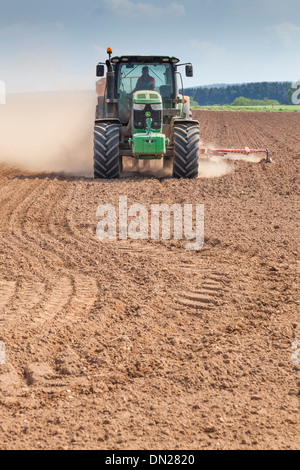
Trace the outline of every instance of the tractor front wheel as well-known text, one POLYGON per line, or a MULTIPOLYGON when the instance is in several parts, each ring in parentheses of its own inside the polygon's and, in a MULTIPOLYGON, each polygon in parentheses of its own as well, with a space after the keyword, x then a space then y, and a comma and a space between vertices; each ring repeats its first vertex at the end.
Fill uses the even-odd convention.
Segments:
POLYGON ((175 178, 197 178, 199 169, 199 144, 200 140, 199 129, 199 125, 193 122, 189 123, 186 122, 182 123, 176 123, 174 127, 174 153, 173 176, 175 178))

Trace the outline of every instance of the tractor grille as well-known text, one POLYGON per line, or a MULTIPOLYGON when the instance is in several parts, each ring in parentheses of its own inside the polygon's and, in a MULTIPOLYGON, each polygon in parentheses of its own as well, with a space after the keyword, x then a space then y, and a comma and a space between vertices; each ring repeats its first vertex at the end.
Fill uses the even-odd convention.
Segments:
POLYGON ((148 103, 143 111, 134 110, 133 113, 134 127, 135 129, 139 129, 146 130, 147 128, 147 121, 148 117, 146 115, 147 112, 150 112, 152 121, 151 126, 152 129, 157 130, 161 129, 162 123, 162 110, 155 110, 157 111, 152 110, 151 105, 149 104, 148 103))

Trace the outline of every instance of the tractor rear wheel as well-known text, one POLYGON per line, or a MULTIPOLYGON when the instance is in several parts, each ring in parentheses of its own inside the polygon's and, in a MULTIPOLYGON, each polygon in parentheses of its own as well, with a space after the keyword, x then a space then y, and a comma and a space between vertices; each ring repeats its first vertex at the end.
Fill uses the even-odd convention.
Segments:
POLYGON ((199 125, 193 122, 189 123, 185 122, 175 124, 174 129, 174 142, 175 146, 174 151, 173 178, 197 178, 199 169, 199 144, 200 140, 199 129, 199 125))
POLYGON ((107 122, 96 122, 94 132, 94 178, 103 178, 107 179, 114 178, 119 178, 121 173, 121 158, 119 155, 119 124, 107 122))

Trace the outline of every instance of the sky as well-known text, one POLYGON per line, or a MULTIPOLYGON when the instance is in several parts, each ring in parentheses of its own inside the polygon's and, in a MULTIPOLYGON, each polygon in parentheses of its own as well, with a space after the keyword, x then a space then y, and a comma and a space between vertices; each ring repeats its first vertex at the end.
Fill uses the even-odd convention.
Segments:
POLYGON ((236 83, 270 81, 295 81, 300 79, 300 0, 294 0, 73 0, 0 0, 0 80, 5 82, 8 93, 53 90, 73 90, 94 89, 96 64, 100 61, 105 61, 107 47, 112 47, 114 55, 130 54, 145 55, 149 54, 176 56, 183 62, 192 62, 194 67, 194 78, 184 78, 185 87, 197 86, 215 83, 236 83))

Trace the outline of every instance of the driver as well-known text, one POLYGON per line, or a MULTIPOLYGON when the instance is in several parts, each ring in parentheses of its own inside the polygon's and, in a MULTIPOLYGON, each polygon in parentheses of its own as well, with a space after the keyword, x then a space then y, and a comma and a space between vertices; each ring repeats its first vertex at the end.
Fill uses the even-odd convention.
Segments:
POLYGON ((155 90, 155 78, 149 75, 149 70, 148 66, 144 66, 142 69, 142 74, 140 78, 138 80, 135 88, 133 91, 133 93, 137 91, 144 90, 155 90))

